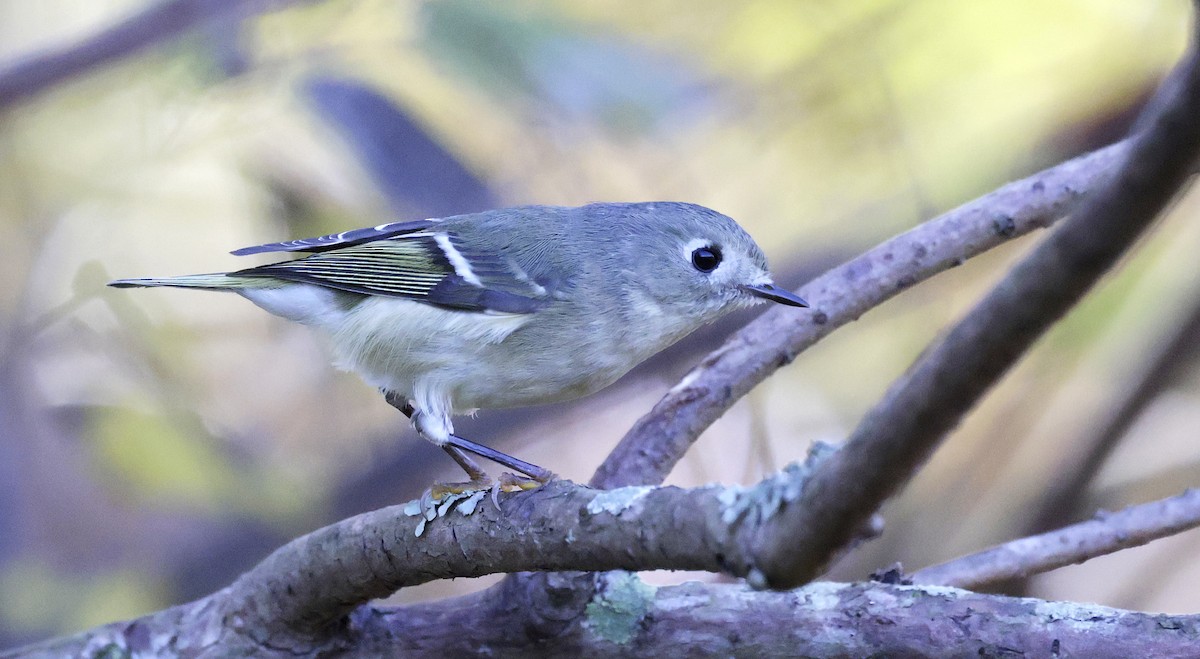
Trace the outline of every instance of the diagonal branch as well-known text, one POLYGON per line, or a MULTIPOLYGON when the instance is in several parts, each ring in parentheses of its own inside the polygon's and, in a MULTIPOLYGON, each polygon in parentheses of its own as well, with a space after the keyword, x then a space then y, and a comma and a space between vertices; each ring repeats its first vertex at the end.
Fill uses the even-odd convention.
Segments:
POLYGON ((813 305, 808 321, 796 321, 797 315, 770 310, 731 337, 721 348, 710 354, 629 431, 592 478, 590 485, 603 488, 660 483, 702 432, 751 389, 821 339, 904 290, 999 245, 1061 219, 1082 196, 1104 186, 1128 150, 1128 142, 1120 142, 1007 185, 883 243, 819 277, 801 289, 802 296, 813 305))
POLYGON ((952 429, 1009 367, 1107 272, 1175 196, 1193 170, 1200 148, 1200 65, 1193 31, 1193 43, 1184 61, 1160 89, 1131 140, 1128 157, 1111 183, 1089 196, 1084 205, 1024 259, 941 341, 929 349, 894 385, 854 431, 843 450, 827 459, 808 484, 803 496, 764 538, 765 548, 759 566, 767 582, 778 588, 793 587, 814 577, 830 557, 885 500, 899 490, 952 429))
POLYGON ((983 551, 919 570, 911 575, 913 583, 972 588, 1008 579, 1023 578, 1140 545, 1200 526, 1200 489, 1191 489, 1177 496, 1127 508, 1118 512, 1098 514, 1094 519, 1049 532, 1008 542, 983 551))

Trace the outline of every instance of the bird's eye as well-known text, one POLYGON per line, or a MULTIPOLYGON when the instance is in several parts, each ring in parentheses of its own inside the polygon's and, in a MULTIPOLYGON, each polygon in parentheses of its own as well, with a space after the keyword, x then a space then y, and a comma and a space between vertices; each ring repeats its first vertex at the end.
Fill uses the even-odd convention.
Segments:
POLYGON ((720 249, 712 245, 698 248, 693 251, 691 257, 693 266, 699 271, 707 273, 712 271, 721 263, 722 255, 720 249))

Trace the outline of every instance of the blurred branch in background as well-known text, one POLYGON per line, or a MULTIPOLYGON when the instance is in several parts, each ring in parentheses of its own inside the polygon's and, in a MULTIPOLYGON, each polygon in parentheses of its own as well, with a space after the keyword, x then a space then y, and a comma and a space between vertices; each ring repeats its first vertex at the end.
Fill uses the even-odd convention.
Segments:
POLYGON ((709 116, 717 104, 717 83, 700 75, 693 61, 576 20, 548 6, 541 12, 530 12, 517 3, 491 3, 468 0, 443 0, 420 5, 425 26, 423 44, 442 67, 485 91, 498 107, 525 104, 529 112, 584 133, 598 126, 614 138, 650 135, 664 137, 709 116))
POLYGON ((326 76, 310 78, 304 85, 306 95, 325 120, 332 124, 351 146, 378 186, 388 198, 397 217, 442 217, 490 209, 499 206, 498 199, 481 179, 472 173, 452 154, 390 99, 364 83, 349 79, 326 76))
POLYGON ((312 2, 317 0, 160 0, 110 27, 73 44, 51 48, 24 56, 6 66, 0 66, 0 111, 75 77, 184 35, 193 30, 203 28, 207 23, 218 20, 226 22, 302 2, 312 2))

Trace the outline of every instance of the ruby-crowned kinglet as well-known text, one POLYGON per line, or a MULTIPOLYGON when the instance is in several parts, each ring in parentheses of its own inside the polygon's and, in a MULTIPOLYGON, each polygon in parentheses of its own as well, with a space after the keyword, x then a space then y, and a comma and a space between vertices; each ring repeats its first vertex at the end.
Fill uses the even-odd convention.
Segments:
POLYGON ((451 415, 483 408, 504 408, 572 399, 600 390, 649 357, 732 310, 766 300, 799 307, 808 306, 802 299, 773 285, 763 252, 733 219, 702 206, 671 202, 647 203, 600 203, 579 207, 527 206, 444 218, 386 224, 315 238, 267 244, 234 251, 235 256, 268 252, 309 252, 310 256, 232 272, 110 282, 115 287, 171 286, 236 292, 271 313, 324 330, 330 336, 338 367, 355 372, 385 393, 389 402, 405 411, 421 436, 446 449, 478 485, 491 482, 463 451, 475 453, 542 482, 553 476, 549 471, 454 435, 451 415))

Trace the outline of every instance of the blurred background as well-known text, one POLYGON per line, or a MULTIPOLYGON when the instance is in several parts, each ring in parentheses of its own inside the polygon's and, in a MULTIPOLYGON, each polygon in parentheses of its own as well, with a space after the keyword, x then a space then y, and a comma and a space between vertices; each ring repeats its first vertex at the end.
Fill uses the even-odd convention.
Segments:
MULTIPOLYGON (((186 291, 105 289, 108 279, 236 269, 267 261, 231 257, 231 248, 387 222, 529 203, 576 205, 592 201, 683 200, 709 205, 738 219, 763 245, 782 283, 793 287, 893 235, 1006 182, 1117 139, 1186 44, 1188 17, 1184 0, 975 1, 646 0, 597 3, 380 0, 171 2, 151 6, 140 0, 0 0, 0 465, 0 648, 140 614, 213 592, 292 537, 349 515, 412 498, 436 479, 458 478, 453 462, 415 435, 373 389, 330 366, 319 338, 234 296, 186 291), (206 7, 207 19, 183 30, 186 6, 206 7)), ((903 496, 886 508, 887 532, 834 567, 832 579, 858 579, 897 560, 911 570, 1035 530, 1175 493, 1200 480, 1200 368, 1200 223, 1194 194, 1183 198, 1125 265, 1034 349, 955 434, 903 496)), ((800 356, 711 427, 669 480, 674 484, 749 483, 803 455, 813 440, 838 441, 937 333, 960 316, 1034 240, 1026 237, 905 292, 800 356)), ((700 332, 590 399, 551 407, 484 413, 457 423, 460 432, 584 482, 624 432, 706 351, 754 314, 746 313, 700 332)), ((1200 534, 1194 532, 1006 587, 1010 591, 1157 611, 1195 612, 1200 604, 1200 534)), ((404 603, 484 587, 486 579, 437 583, 398 594, 404 603)), ((712 575, 653 574, 657 584, 712 575)))

